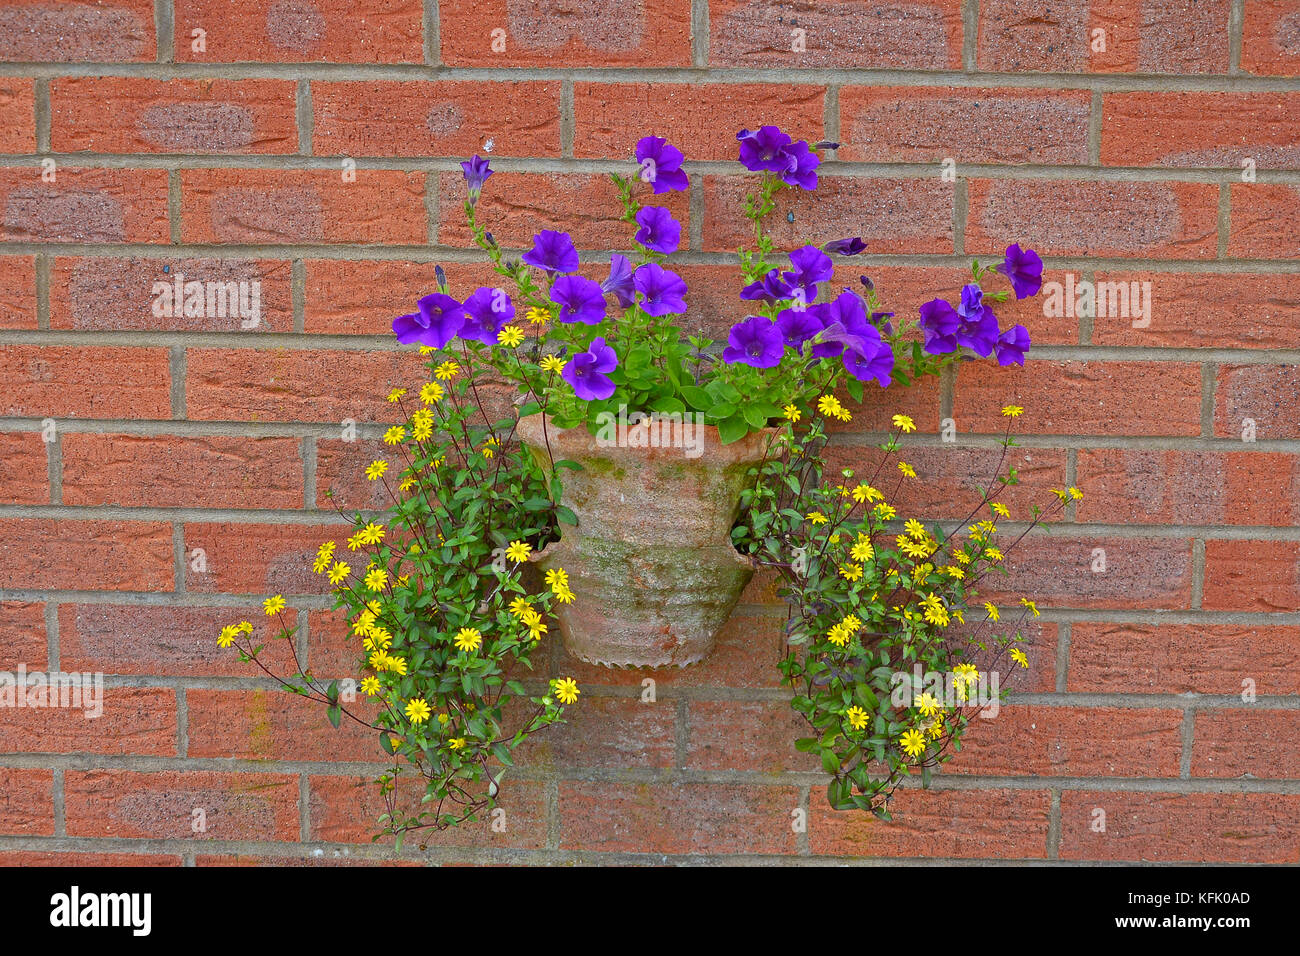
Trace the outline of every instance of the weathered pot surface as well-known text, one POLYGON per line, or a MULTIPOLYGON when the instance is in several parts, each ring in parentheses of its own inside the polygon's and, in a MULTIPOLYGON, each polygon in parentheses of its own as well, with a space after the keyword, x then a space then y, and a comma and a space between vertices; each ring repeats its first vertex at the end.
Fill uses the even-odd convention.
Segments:
POLYGON ((705 659, 754 571, 752 563, 733 548, 730 538, 747 469, 762 459, 776 429, 766 429, 724 446, 715 427, 680 422, 634 425, 599 440, 583 426, 561 430, 538 413, 520 420, 516 433, 540 463, 569 459, 582 465, 582 471, 562 470, 562 503, 577 515, 578 525, 561 524, 561 539, 532 557, 540 569, 564 568, 577 601, 556 607, 560 630, 569 653, 584 661, 614 667, 684 666, 705 659))

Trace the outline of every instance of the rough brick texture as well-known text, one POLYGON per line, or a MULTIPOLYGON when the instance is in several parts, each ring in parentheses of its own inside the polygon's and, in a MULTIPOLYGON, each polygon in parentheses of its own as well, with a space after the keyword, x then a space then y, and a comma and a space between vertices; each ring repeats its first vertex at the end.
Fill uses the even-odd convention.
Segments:
POLYGON ((22 707, 0 714, 0 864, 522 863, 931 859, 1120 862, 1300 863, 1300 113, 1300 0, 585 0, 5 0, 0 5, 0 552, 0 667, 107 674, 102 716, 22 707), (907 456, 921 476, 890 495, 908 515, 956 523, 998 459, 1003 404, 1026 406, 1008 503, 1019 518, 1052 487, 1084 490, 1051 533, 1030 536, 984 590, 1001 603, 1033 595, 1043 614, 1027 631, 1031 665, 997 718, 975 721, 965 748, 928 789, 902 788, 890 824, 828 808, 819 764, 792 746, 802 731, 777 674, 784 619, 769 574, 755 578, 705 665, 649 675, 579 664, 548 642, 537 676, 574 676, 584 690, 569 722, 529 742, 504 785, 504 815, 394 851, 371 841, 380 753, 373 733, 340 729, 214 644, 220 626, 247 617, 265 635, 260 598, 283 591, 299 643, 271 642, 269 663, 346 677, 355 665, 343 623, 307 564, 320 541, 341 531, 334 509, 381 507, 383 490, 360 474, 398 411, 382 397, 420 372, 417 357, 389 342, 390 320, 431 289, 439 261, 458 292, 494 281, 464 224, 459 161, 476 152, 494 159, 479 217, 514 255, 542 225, 571 231, 593 278, 629 239, 607 173, 627 170, 640 135, 663 134, 687 154, 691 191, 654 197, 685 226, 674 265, 692 287, 684 325, 717 338, 745 314, 733 259, 750 232, 737 204, 752 181, 735 162, 737 129, 766 123, 841 144, 827 159, 816 198, 781 194, 771 228, 777 248, 858 234, 869 247, 840 277, 866 274, 900 317, 934 296, 956 297, 973 255, 992 262, 1012 240, 1038 248, 1057 297, 999 303, 999 316, 1028 326, 1036 346, 1026 369, 976 363, 907 391, 873 392, 829 448, 834 468, 875 469, 880 431, 895 410, 917 420, 907 456), (160 308, 159 289, 191 281, 236 293, 221 311, 160 308), (1063 293, 1090 282, 1099 290, 1091 311, 1063 293), (257 319, 240 314, 238 292, 257 284, 257 319))

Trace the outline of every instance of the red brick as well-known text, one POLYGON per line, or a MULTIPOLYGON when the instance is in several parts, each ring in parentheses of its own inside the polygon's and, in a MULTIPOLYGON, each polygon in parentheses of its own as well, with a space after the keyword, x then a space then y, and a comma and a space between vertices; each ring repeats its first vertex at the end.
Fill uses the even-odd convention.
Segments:
POLYGON ((1241 67, 1245 72, 1263 75, 1300 76, 1300 0, 1252 0, 1245 4, 1242 28, 1241 67))
POLYGON ((50 325, 55 329, 106 331, 132 330, 214 332, 239 331, 268 331, 291 332, 293 322, 290 262, 257 259, 61 257, 54 259, 50 283, 50 325), (258 308, 257 325, 244 330, 244 318, 238 313, 239 299, 232 296, 226 308, 214 294, 212 314, 208 314, 205 289, 203 315, 183 315, 183 308, 172 308, 173 315, 155 315, 155 302, 163 299, 154 292, 155 283, 173 283, 178 277, 189 283, 247 283, 247 303, 251 306, 253 283, 257 283, 258 308))
POLYGON ((150 839, 297 840, 299 835, 298 812, 298 779, 295 775, 254 773, 244 770, 233 772, 170 771, 138 772, 115 770, 69 771, 65 775, 65 811, 68 836, 150 839))
POLYGON ((467 158, 472 154, 482 154, 489 128, 495 156, 560 156, 560 85, 558 81, 494 83, 472 82, 369 82, 312 83, 314 118, 312 148, 317 155, 378 156, 447 155, 467 158), (482 122, 490 115, 490 127, 482 122))
POLYGON ((1195 716, 1191 776, 1198 777, 1273 779, 1293 779, 1300 776, 1300 754, 1295 745, 1300 736, 1300 710, 1255 710, 1235 708, 1197 712, 1195 716))
MULTIPOLYGON (((638 698, 615 698, 584 695, 577 704, 565 710, 565 723, 552 726, 533 736, 516 752, 519 765, 551 768, 606 768, 619 769, 631 767, 666 768, 674 766, 676 750, 675 742, 676 704, 670 698, 644 703, 638 698)), ((523 725, 522 716, 515 725, 523 725)))
POLYGON ((182 240, 188 243, 370 243, 423 244, 427 238, 427 217, 424 205, 425 173, 393 170, 356 170, 354 182, 345 182, 341 170, 225 169, 182 170, 182 240))
POLYGON ((1182 710, 1092 707, 1003 706, 998 718, 974 718, 962 738, 962 752, 946 765, 945 773, 1020 776, 1085 777, 1177 777, 1182 744, 1179 730, 1183 719, 1182 710))
POLYGON ((56 152, 237 154, 294 153, 299 149, 296 122, 296 83, 288 80, 157 80, 122 77, 72 77, 51 82, 51 145, 56 152))
MULTIPOLYGON (((578 249, 629 249, 635 229, 623 221, 615 187, 607 177, 580 173, 547 174, 500 172, 488 180, 478 206, 477 220, 503 247, 528 249, 533 245, 533 236, 543 228, 570 232, 578 249)), ((439 241, 445 245, 469 247, 473 242, 464 218, 465 185, 460 171, 439 173, 439 241)), ((672 192, 656 196, 644 196, 645 205, 664 205, 681 225, 683 238, 689 235, 689 207, 686 193, 672 192)))
POLYGON ((1239 695, 1245 690, 1242 681, 1250 678, 1258 695, 1300 694, 1300 676, 1291 665, 1300 653, 1300 628, 1209 624, 1202 625, 1103 623, 1075 622, 1071 629, 1068 691, 1080 693, 1133 693, 1239 695))
POLYGON ((1082 450, 1078 453, 1076 482, 1086 496, 1076 507, 1077 520, 1112 523, 1163 524, 1243 524, 1284 526, 1294 524, 1300 516, 1300 458, 1293 454, 1246 452, 1195 452, 1131 449, 1082 450))
POLYGON ((1211 259, 1217 250, 1217 188, 1214 184, 1182 182, 1035 180, 971 180, 966 239, 967 252, 1000 254, 1008 243, 1031 246, 1041 254, 1098 257, 1140 257, 1156 259, 1211 259))
POLYGON ((14 672, 19 664, 25 664, 29 670, 45 670, 48 664, 47 639, 43 604, 14 601, 2 601, 0 605, 0 670, 14 672))
POLYGON ((1300 421, 1294 412, 1300 405, 1300 365, 1221 365, 1219 369, 1216 383, 1214 432, 1216 436, 1250 441, 1246 419, 1250 419, 1249 431, 1253 438, 1273 440, 1300 437, 1300 421))
POLYGON ((836 153, 837 159, 868 162, 909 162, 938 164, 949 158, 958 163, 1075 165, 1088 163, 1088 126, 1092 100, 1087 90, 1057 90, 926 87, 862 87, 845 87, 840 91, 841 147, 836 153))
MULTIPOLYGON (((328 722, 324 706, 280 690, 232 691, 191 689, 186 694, 189 716, 189 756, 255 759, 352 761, 383 760, 385 755, 379 742, 379 731, 367 729, 344 715, 337 730, 328 722)), ((354 713, 366 714, 365 705, 359 701, 347 708, 354 713)))
POLYGON ((1207 540, 1205 546, 1205 567, 1202 606, 1207 609, 1226 610, 1293 612, 1300 604, 1300 541, 1238 540, 1207 540))
MULTIPOLYGON (((393 318, 414 306, 417 299, 436 290, 435 263, 388 260, 322 260, 307 260, 304 293, 304 332, 316 334, 354 334, 391 335, 393 318)), ((451 263, 448 277, 454 294, 464 297, 476 287, 487 282, 492 274, 487 265, 451 263), (476 277, 474 281, 463 281, 467 271, 476 277)))
POLYGON ((330 678, 353 675, 364 652, 359 638, 351 634, 343 609, 326 611, 310 611, 308 621, 308 665, 313 673, 330 678))
MULTIPOLYGON (((1017 468, 1020 484, 1002 488, 994 499, 1006 503, 1017 519, 1028 520, 1032 504, 1044 505, 1048 489, 1065 485, 1065 451, 1056 449, 1022 448, 1008 450, 999 467, 1003 449, 946 444, 926 446, 903 444, 899 452, 887 455, 876 446, 865 447, 831 446, 826 453, 829 472, 836 473, 847 467, 855 471, 851 485, 860 481, 878 485, 903 519, 910 516, 926 519, 962 519, 971 514, 983 496, 978 489, 994 490, 996 475, 1005 475, 1008 466, 1017 468), (918 473, 918 480, 905 479, 896 469, 897 460, 907 461, 918 473)), ((980 517, 990 517, 986 508, 980 517)))
POLYGON ((60 520, 17 518, 0 521, 0 587, 30 589, 161 591, 172 589, 173 579, 171 525, 157 522, 60 520))
POLYGON ((393 502, 384 482, 366 480, 364 470, 373 460, 387 460, 394 469, 406 466, 405 461, 397 450, 377 440, 359 440, 350 442, 342 440, 317 439, 316 507, 327 509, 384 509, 393 502))
MULTIPOLYGON (((796 188, 779 193, 774 211, 766 221, 766 230, 778 250, 793 249, 810 242, 820 244, 835 238, 858 235, 867 241, 871 253, 944 254, 953 252, 952 221, 953 186, 935 179, 855 179, 825 176, 812 196, 796 188), (788 219, 790 213, 796 217, 792 224, 788 219)), ((750 178, 706 176, 704 180, 704 250, 709 251, 730 251, 752 242, 752 228, 742 215, 745 192, 753 190, 756 181, 750 178)))
POLYGON ((522 5, 505 0, 442 0, 439 5, 442 63, 453 66, 487 66, 497 68, 528 66, 550 67, 558 63, 580 63, 585 66, 688 66, 691 62, 691 0, 645 0, 631 8, 608 0, 572 5, 560 0, 548 0, 522 5), (505 49, 499 53, 492 50, 495 30, 504 30, 505 49))
POLYGON ((20 851, 0 852, 0 866, 9 867, 43 866, 48 867, 156 867, 167 866, 178 867, 182 865, 182 858, 177 854, 77 852, 39 851, 20 851))
POLYGON ((1289 794, 1239 793, 1170 793, 1067 791, 1062 794, 1060 856, 1069 860, 1142 861, 1157 862, 1300 863, 1300 796, 1289 794), (1097 808, 1105 812, 1105 832, 1094 832, 1097 808))
POLYGON ((40 432, 11 432, 0 434, 0 499, 9 504, 44 504, 50 502, 46 447, 40 432))
POLYGON ((34 329, 38 327, 36 308, 35 261, 32 256, 0 256, 0 329, 34 329))
POLYGON ((64 505, 117 505, 137 507, 296 508, 303 504, 303 470, 300 439, 288 438, 141 436, 115 434, 69 434, 62 438, 64 505))
POLYGON ((169 239, 167 170, 83 169, 60 166, 55 170, 55 182, 43 182, 41 168, 0 168, 0 204, 3 208, 0 240, 15 242, 120 242, 166 243, 169 239))
MULTIPOLYGON (((12 154, 31 153, 36 152, 34 89, 33 80, 7 77, 0 80, 0 153, 12 154)), ((0 23, 5 15, 8 11, 0 11, 0 23)))
POLYGON ((783 700, 744 701, 738 700, 692 700, 688 705, 687 727, 689 731, 684 765, 691 770, 740 770, 774 774, 790 771, 817 772, 821 762, 816 755, 797 752, 795 742, 798 738, 815 735, 809 724, 783 700))
POLYGON ((53 787, 53 772, 45 769, 0 768, 0 833, 19 836, 38 835, 52 836, 54 832, 53 787))
MULTIPOLYGON (((504 849, 542 849, 547 839, 546 801, 543 784, 515 780, 508 774, 502 783, 496 811, 476 814, 477 819, 440 832, 432 828, 411 831, 406 838, 407 844, 504 849)), ((371 837, 382 831, 378 818, 386 809, 373 778, 312 776, 310 782, 311 839, 336 843, 371 843, 371 837)), ((404 781, 409 786, 398 786, 396 806, 405 814, 434 809, 436 802, 421 806, 424 779, 407 776, 404 781)), ((443 812, 455 812, 448 803, 443 812)), ((392 842, 393 837, 384 837, 385 842, 392 842)))
POLYGON ((361 14, 349 0, 313 0, 309 3, 292 0, 175 0, 175 59, 179 62, 260 62, 415 63, 423 62, 422 3, 418 0, 370 0, 361 14), (204 52, 193 50, 192 34, 195 29, 206 30, 204 52))
POLYGON ((401 415, 396 405, 385 401, 393 387, 416 384, 428 378, 414 347, 401 351, 334 351, 312 350, 193 349, 188 351, 186 393, 187 411, 190 418, 229 421, 310 421, 335 423, 397 420, 401 415))
POLYGON ((1122 166, 1227 167, 1240 168, 1243 159, 1253 159, 1259 168, 1294 168, 1300 158, 1300 94, 1275 92, 1230 93, 1220 92, 1130 92, 1104 94, 1102 106, 1101 163, 1122 166))
POLYGON ((327 851, 331 854, 327 856, 322 848, 298 845, 299 854, 294 856, 259 853, 208 854, 195 854, 195 866, 250 867, 284 867, 288 866, 305 867, 412 867, 425 865, 414 860, 405 860, 388 858, 370 859, 359 857, 350 857, 348 849, 327 851))
MULTIPOLYGON (((1179 538, 1067 538, 1063 529, 1055 528, 1050 535, 1043 533, 1031 535, 1007 552, 1006 566, 1011 575, 989 574, 979 581, 980 599, 1014 606, 1023 596, 1033 600, 1043 608, 1141 608, 1184 609, 1190 606, 1192 575, 1190 540, 1179 538), (1092 571, 1098 550, 1104 551, 1106 571, 1092 571)), ((1007 545, 1012 536, 1003 534, 1007 545)))
POLYGON ((0 354, 0 412, 10 416, 40 418, 170 418, 170 377, 167 350, 159 348, 98 347, 93 349, 79 347, 8 345, 0 354))
POLYGON ((711 67, 780 67, 793 68, 955 70, 962 68, 962 8, 959 0, 929 0, 919 3, 883 2, 870 4, 848 0, 793 6, 776 0, 710 0, 709 9, 711 67), (794 52, 795 28, 804 30, 803 52, 794 52))
POLYGON ((1133 0, 1054 0, 1046 4, 1032 0, 987 0, 979 7, 978 68, 1000 72, 1105 73, 1170 73, 1177 74, 1226 73, 1228 69, 1228 38, 1229 0, 1174 0, 1156 5, 1133 0), (1105 51, 1092 49, 1094 29, 1105 30, 1105 51))
POLYGON ((962 366, 957 377, 954 405, 954 419, 968 427, 995 428, 1002 406, 1018 403, 1026 408, 1025 415, 1015 421, 1014 432, 1024 434, 1168 435, 1194 436, 1200 433, 1200 368, 1194 364, 1163 362, 1094 362, 1031 360, 1023 367, 997 367, 991 360, 962 366))
MULTIPOLYGON (((643 82, 639 83, 576 83, 574 88, 575 156, 628 159, 634 156, 636 142, 646 134, 664 137, 686 155, 688 173, 691 160, 738 160, 739 146, 736 137, 738 130, 758 128, 774 116, 798 117, 788 130, 794 138, 815 142, 822 140, 824 88, 814 86, 643 82)), ((634 161, 630 173, 637 173, 634 161)))
POLYGON ((775 663, 781 656, 781 637, 784 631, 784 617, 762 616, 740 609, 732 615, 718 636, 714 652, 702 662, 685 668, 662 669, 649 674, 643 670, 606 668, 580 662, 568 655, 557 642, 558 667, 561 672, 574 678, 580 685, 631 686, 642 688, 645 680, 653 680, 656 697, 665 689, 695 687, 751 688, 776 686, 781 679, 775 663))
POLYGON ((796 846, 792 812, 799 807, 799 790, 790 786, 753 786, 695 783, 673 784, 576 782, 560 784, 559 803, 561 823, 560 848, 618 852, 693 854, 751 853, 768 854, 791 854, 796 846))
POLYGON ((864 812, 831 810, 821 788, 814 788, 811 819, 808 826, 810 851, 815 855, 863 858, 1045 859, 1050 799, 1046 791, 998 790, 994 791, 898 789, 889 804, 893 822, 883 822, 864 812))
POLYGON ((73 707, 39 708, 7 708, 4 722, 0 724, 0 748, 11 753, 138 755, 175 758, 177 751, 176 692, 170 688, 104 687, 102 700, 103 712, 97 717, 88 717, 85 709, 73 707))
MULTIPOLYGON (((186 590, 206 593, 217 592, 255 595, 327 593, 330 589, 327 579, 312 572, 311 565, 321 543, 327 540, 342 540, 351 532, 351 524, 323 525, 222 523, 214 524, 187 523, 184 528, 186 550, 186 590), (206 571, 197 571, 192 556, 196 549, 203 549, 206 571)), ((358 562, 345 556, 341 559, 355 567, 358 562)))
POLYGON ((1235 183, 1230 186, 1231 211, 1228 256, 1234 258, 1293 259, 1300 257, 1300 201, 1300 187, 1251 183, 1235 183))
POLYGON ((1096 317, 1091 342, 1097 345, 1155 347, 1260 348, 1288 348, 1294 340, 1294 330, 1300 322, 1300 274, 1250 273, 1216 274, 1135 272, 1097 273, 1096 282, 1127 283, 1150 282, 1150 325, 1134 328, 1132 317, 1096 317))
POLYGON ((940 392, 939 377, 929 376, 915 382, 906 390, 895 387, 887 390, 870 383, 864 390, 862 403, 854 401, 843 387, 836 390, 837 397, 849 410, 853 417, 851 423, 831 422, 826 423, 826 432, 832 436, 858 434, 865 430, 884 432, 891 429, 890 421, 893 414, 903 414, 912 418, 920 433, 933 434, 939 431, 940 392))
POLYGON ((157 57, 154 27, 154 5, 152 0, 96 0, 92 3, 65 4, 41 0, 6 0, 5 8, 0 9, 0 61, 69 62, 107 62, 152 61, 157 57))
MULTIPOLYGON (((281 677, 298 671, 286 642, 272 640, 279 625, 264 615, 260 607, 190 607, 99 604, 64 604, 58 608, 60 663, 63 670, 170 676, 262 676, 254 664, 239 663, 236 648, 220 649, 215 639, 223 627, 247 619, 256 629, 249 639, 253 645, 266 644, 258 658, 281 677)), ((290 609, 287 620, 295 619, 290 609)))

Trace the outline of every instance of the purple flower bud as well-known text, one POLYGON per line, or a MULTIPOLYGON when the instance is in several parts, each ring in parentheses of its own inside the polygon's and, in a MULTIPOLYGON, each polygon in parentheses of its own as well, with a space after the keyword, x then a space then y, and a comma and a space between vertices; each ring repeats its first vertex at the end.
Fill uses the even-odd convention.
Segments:
POLYGON ((635 302, 635 294, 631 264, 625 255, 614 253, 611 257, 609 278, 601 284, 601 290, 605 293, 614 295, 622 308, 627 308, 635 302))
POLYGON ((472 159, 461 163, 465 180, 468 186, 468 198, 471 205, 476 204, 485 180, 493 174, 488 160, 475 155, 472 159))
POLYGON ((847 256, 851 256, 859 254, 865 250, 867 244, 859 237, 848 237, 842 239, 834 240, 826 243, 821 247, 826 253, 847 256))

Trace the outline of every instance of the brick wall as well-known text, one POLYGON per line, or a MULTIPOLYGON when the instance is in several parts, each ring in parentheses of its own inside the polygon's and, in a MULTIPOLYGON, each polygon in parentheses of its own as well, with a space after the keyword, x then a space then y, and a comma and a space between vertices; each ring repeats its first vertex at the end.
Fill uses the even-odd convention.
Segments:
POLYGON ((461 220, 458 160, 495 142, 483 216, 502 243, 518 247, 543 223, 570 230, 592 263, 626 241, 604 173, 624 167, 640 134, 668 135, 690 158, 691 192, 666 198, 689 228, 690 249, 675 257, 692 288, 692 318, 715 330, 743 314, 725 265, 740 235, 734 131, 765 122, 841 143, 817 196, 777 220, 778 241, 864 235, 864 269, 900 311, 957 288, 968 259, 1026 240, 1045 255, 1048 280, 1150 282, 1150 324, 1125 316, 1044 315, 1040 298, 1002 310, 1035 336, 1026 370, 978 366, 870 404, 838 438, 845 462, 869 457, 872 434, 897 409, 916 416, 928 496, 902 503, 934 518, 959 517, 1007 400, 1028 406, 1016 498, 1073 483, 1088 497, 1018 555, 1012 583, 1045 607, 1025 685, 996 721, 976 721, 966 749, 929 791, 901 790, 893 825, 827 810, 818 769, 792 748, 797 726, 776 680, 781 610, 757 581, 706 666, 656 675, 656 702, 642 702, 641 676, 577 666, 551 646, 546 665, 585 688, 571 721, 529 746, 508 796, 505 833, 473 825, 404 854, 411 861, 612 861, 780 857, 1300 861, 1300 267, 1300 1, 1288 0, 937 0, 809 3, 768 0, 423 0, 0 0, 0 667, 105 672, 104 715, 15 708, 0 717, 0 862, 212 863, 390 858, 369 836, 374 743, 271 688, 214 646, 214 630, 270 591, 287 593, 316 667, 346 672, 338 622, 302 564, 329 527, 328 488, 356 507, 374 504, 358 474, 391 412, 380 396, 415 370, 387 333, 392 314, 429 287, 438 261, 462 290, 484 277, 461 220), (174 275, 261 282, 262 322, 253 330, 232 319, 154 316, 152 282, 174 275), (363 442, 342 441, 343 420, 356 419, 363 442), (207 832, 191 833, 193 808, 206 810, 207 832), (956 444, 939 440, 945 418, 956 422, 956 444))

